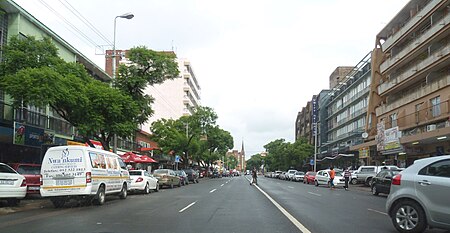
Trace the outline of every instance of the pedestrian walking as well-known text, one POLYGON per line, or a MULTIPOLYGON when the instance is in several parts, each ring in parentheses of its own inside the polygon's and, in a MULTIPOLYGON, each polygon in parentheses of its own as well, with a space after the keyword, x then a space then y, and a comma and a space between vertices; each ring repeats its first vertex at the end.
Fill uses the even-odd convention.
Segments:
POLYGON ((351 173, 347 167, 344 172, 345 186, 344 185, 345 190, 349 191, 348 190, 348 187, 349 181, 351 177, 351 173))
POLYGON ((331 165, 329 173, 330 179, 330 189, 335 189, 334 181, 335 175, 334 167, 332 166, 331 165))
POLYGON ((254 183, 255 184, 257 184, 257 173, 256 168, 253 168, 252 173, 252 183, 251 181, 250 185, 254 183))

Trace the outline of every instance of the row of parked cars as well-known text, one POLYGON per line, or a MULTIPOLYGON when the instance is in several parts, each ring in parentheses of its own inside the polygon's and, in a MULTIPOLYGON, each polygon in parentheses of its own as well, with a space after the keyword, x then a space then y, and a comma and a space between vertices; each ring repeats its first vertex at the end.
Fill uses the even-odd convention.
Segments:
POLYGON ((199 182, 199 172, 192 169, 187 169, 175 171, 170 169, 155 169, 152 174, 145 170, 128 170, 125 164, 119 156, 111 152, 83 146, 60 146, 50 148, 45 154, 42 164, 10 164, 0 163, 0 199, 7 201, 9 205, 16 205, 27 195, 39 194, 43 197, 49 198, 56 208, 62 207, 69 199, 76 199, 99 205, 104 204, 106 195, 118 195, 121 199, 125 199, 130 191, 149 193, 153 190, 157 192, 162 187, 172 188, 199 182))
MULTIPOLYGON (((373 195, 377 195, 381 193, 389 194, 386 201, 386 211, 393 225, 399 232, 406 233, 416 233, 423 232, 428 228, 437 228, 450 230, 450 155, 445 155, 416 160, 412 165, 405 169, 400 169, 395 166, 362 166, 356 171, 352 172, 352 184, 362 183, 369 186, 373 195)), ((329 180, 329 170, 321 170, 316 173, 312 172, 306 172, 303 181, 305 183, 314 183, 317 185, 328 184, 329 180)), ((337 170, 335 180, 339 181, 336 185, 342 184, 341 171, 337 170)), ((265 175, 269 177, 279 178, 283 172, 275 172, 265 175)), ((284 173, 285 178, 289 171, 284 173)))

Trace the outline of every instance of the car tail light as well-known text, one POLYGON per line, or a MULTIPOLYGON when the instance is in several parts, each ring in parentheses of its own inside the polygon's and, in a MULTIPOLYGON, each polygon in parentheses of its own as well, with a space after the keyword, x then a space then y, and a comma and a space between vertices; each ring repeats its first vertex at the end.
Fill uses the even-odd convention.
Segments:
POLYGON ((21 187, 23 187, 27 186, 26 179, 23 179, 21 185, 21 187))
POLYGON ((92 179, 91 172, 86 172, 86 183, 91 183, 92 181, 92 179))
POLYGON ((43 184, 43 178, 41 174, 40 176, 40 180, 39 178, 40 182, 41 187, 43 184))
POLYGON ((136 178, 136 182, 142 182, 143 180, 142 176, 141 178, 140 176, 137 180, 136 178))
POLYGON ((398 174, 394 176, 392 180, 392 185, 401 185, 401 174, 398 174))

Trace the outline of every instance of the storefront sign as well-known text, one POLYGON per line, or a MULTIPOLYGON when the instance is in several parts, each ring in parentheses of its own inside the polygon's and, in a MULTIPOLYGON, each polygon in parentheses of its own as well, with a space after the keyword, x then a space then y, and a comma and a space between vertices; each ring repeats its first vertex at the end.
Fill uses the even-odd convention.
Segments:
POLYGON ((384 134, 385 138, 384 143, 384 150, 390 150, 400 148, 400 142, 399 140, 401 136, 401 131, 398 130, 398 127, 395 127, 385 130, 384 134))
POLYGON ((359 151, 359 157, 360 159, 369 157, 370 155, 370 151, 368 147, 363 147, 365 148, 361 148, 359 151))
POLYGON ((13 142, 14 144, 30 146, 39 147, 43 144, 44 140, 44 133, 45 135, 44 129, 39 128, 15 122, 14 136, 14 140, 13 142))

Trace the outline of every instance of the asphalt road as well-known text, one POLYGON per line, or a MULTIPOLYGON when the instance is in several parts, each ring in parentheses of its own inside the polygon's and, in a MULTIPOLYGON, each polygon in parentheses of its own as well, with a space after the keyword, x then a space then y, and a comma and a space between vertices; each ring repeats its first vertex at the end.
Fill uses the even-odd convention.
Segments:
MULTIPOLYGON (((375 197, 366 191, 353 190, 347 191, 340 189, 332 190, 322 187, 261 177, 258 181, 258 187, 250 186, 246 176, 216 179, 202 179, 199 184, 192 184, 179 188, 159 190, 160 192, 147 195, 140 194, 130 195, 125 201, 113 196, 108 198, 104 206, 79 206, 75 202, 62 209, 55 209, 45 200, 31 208, 31 204, 26 210, 0 215, 0 232, 28 233, 37 232, 94 232, 98 233, 115 232, 178 232, 182 233, 199 232, 211 233, 220 232, 232 233, 237 232, 312 232, 316 233, 341 232, 388 232, 396 233, 384 211, 385 197, 375 197)), ((441 233, 445 231, 431 230, 426 233, 441 233)))

